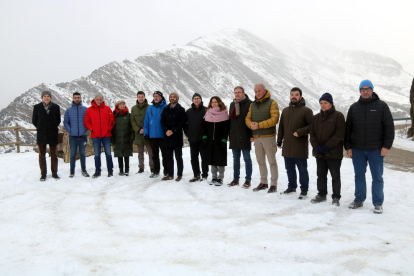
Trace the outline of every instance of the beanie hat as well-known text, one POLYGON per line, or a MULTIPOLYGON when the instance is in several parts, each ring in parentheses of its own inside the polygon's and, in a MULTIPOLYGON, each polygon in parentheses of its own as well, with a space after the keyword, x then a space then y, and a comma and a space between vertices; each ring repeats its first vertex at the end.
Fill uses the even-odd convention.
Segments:
POLYGON ((48 95, 52 98, 51 92, 47 91, 43 91, 45 92, 42 92, 41 96, 43 100, 43 96, 45 95, 48 95))
POLYGON ((115 109, 117 109, 119 104, 124 103, 125 105, 125 101, 124 100, 120 100, 116 102, 115 105, 115 109))
POLYGON ((331 94, 329 93, 324 93, 320 99, 319 100, 320 103, 322 100, 329 102, 332 106, 333 104, 333 98, 331 94))
POLYGON ((174 92, 173 92, 169 95, 172 96, 170 95, 175 95, 177 99, 177 102, 179 100, 179 96, 178 93, 174 92))
POLYGON ((160 97, 164 99, 164 97, 162 93, 163 92, 158 91, 156 91, 152 94, 155 95, 156 94, 160 96, 160 97))
POLYGON ((194 100, 194 97, 200 97, 201 101, 202 99, 202 98, 200 94, 198 93, 194 93, 193 97, 192 95, 192 100, 194 100))
POLYGON ((361 88, 365 86, 368 86, 372 88, 373 91, 374 89, 374 87, 371 81, 367 79, 362 81, 361 82, 359 87, 359 91, 361 91, 361 88))

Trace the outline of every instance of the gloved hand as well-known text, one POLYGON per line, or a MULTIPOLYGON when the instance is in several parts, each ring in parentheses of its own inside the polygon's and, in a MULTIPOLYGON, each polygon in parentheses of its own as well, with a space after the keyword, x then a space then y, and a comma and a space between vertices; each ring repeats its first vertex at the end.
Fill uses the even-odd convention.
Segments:
POLYGON ((144 138, 145 140, 149 140, 149 138, 150 140, 149 135, 145 135, 144 138))
POLYGON ((222 139, 221 148, 222 148, 225 149, 223 148, 227 149, 227 140, 226 139, 222 139))
POLYGON ((203 139, 202 140, 204 145, 207 146, 208 145, 207 136, 203 136, 203 139))
POLYGON ((319 144, 316 148, 316 152, 323 155, 327 153, 329 150, 329 148, 325 145, 321 146, 319 144))

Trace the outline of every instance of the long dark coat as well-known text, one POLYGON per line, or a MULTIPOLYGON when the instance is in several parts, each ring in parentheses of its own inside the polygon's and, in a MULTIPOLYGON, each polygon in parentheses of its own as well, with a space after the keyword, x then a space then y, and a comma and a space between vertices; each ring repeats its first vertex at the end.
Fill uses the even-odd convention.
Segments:
MULTIPOLYGON (((251 129, 246 126, 245 119, 249 111, 250 105, 252 102, 246 94, 246 99, 239 103, 240 105, 240 115, 236 118, 230 117, 230 128, 229 135, 230 149, 238 149, 251 150, 251 145, 250 138, 253 137, 251 129)), ((229 116, 234 108, 234 102, 232 102, 229 111, 229 116)))
POLYGON ((202 101, 197 109, 193 102, 190 108, 186 111, 187 120, 187 124, 183 128, 189 142, 194 142, 201 141, 203 136, 203 124, 204 118, 206 111, 206 107, 204 106, 202 101))
POLYGON ((185 110, 181 105, 177 103, 172 109, 170 103, 164 108, 161 114, 161 124, 164 134, 163 145, 166 147, 183 147, 183 126, 187 123, 187 119, 186 115, 185 110), (174 133, 170 136, 167 136, 166 133, 169 129, 174 133))
POLYGON ((53 145, 57 145, 59 142, 58 128, 61 121, 60 106, 56 104, 51 102, 52 106, 50 108, 49 114, 47 114, 42 102, 34 106, 32 118, 32 124, 36 127, 37 131, 37 145, 47 145, 45 144, 53 145))
POLYGON ((207 140, 206 159, 208 165, 221 166, 227 166, 227 143, 222 142, 223 138, 227 142, 230 125, 230 120, 219 122, 210 122, 204 121, 203 132, 204 130, 204 136, 207 136, 207 140))
POLYGON ((114 146, 113 148, 114 152, 114 157, 122 157, 133 156, 133 151, 132 142, 134 139, 134 132, 132 128, 131 121, 131 116, 129 112, 122 115, 115 115, 115 124, 112 130, 112 134, 111 141, 114 146))

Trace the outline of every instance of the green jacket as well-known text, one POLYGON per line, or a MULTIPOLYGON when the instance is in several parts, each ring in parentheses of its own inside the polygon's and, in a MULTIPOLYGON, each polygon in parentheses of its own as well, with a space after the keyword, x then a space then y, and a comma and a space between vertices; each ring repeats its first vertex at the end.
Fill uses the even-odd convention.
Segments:
POLYGON ((141 104, 137 101, 136 105, 132 107, 131 114, 131 122, 133 130, 135 134, 135 144, 138 145, 149 145, 149 140, 145 140, 143 134, 139 134, 139 130, 143 129, 145 116, 147 110, 149 106, 149 105, 146 99, 145 99, 144 103, 141 104))
POLYGON ((112 130, 112 134, 111 141, 114 146, 114 157, 120 157, 133 156, 133 150, 132 143, 134 139, 134 132, 131 125, 131 117, 130 113, 125 113, 127 114, 119 115, 115 116, 115 124, 112 130))

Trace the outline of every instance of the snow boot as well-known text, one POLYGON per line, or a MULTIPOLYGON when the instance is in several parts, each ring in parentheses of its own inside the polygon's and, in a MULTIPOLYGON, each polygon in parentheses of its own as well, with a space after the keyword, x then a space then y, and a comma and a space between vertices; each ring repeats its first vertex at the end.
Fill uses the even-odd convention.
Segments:
POLYGON ((93 178, 97 178, 101 176, 101 172, 95 172, 93 176, 91 177, 93 178))
POLYGON ((194 176, 194 178, 190 179, 189 182, 191 183, 196 182, 201 180, 200 177, 201 176, 194 176))
POLYGON ((52 177, 53 178, 56 180, 60 180, 60 178, 57 174, 53 174, 52 177))
POLYGON ((230 187, 234 186, 238 186, 239 185, 239 181, 236 181, 234 180, 230 183, 226 185, 230 187))
POLYGON ((314 204, 323 202, 327 200, 325 195, 325 197, 324 197, 317 195, 312 199, 311 198, 311 203, 313 203, 314 204))
POLYGON ((382 205, 375 205, 374 212, 376 214, 382 214, 383 210, 382 205))
POLYGON ((340 206, 340 202, 338 198, 333 198, 332 203, 332 205, 339 207, 340 206))
POLYGON ((260 183, 257 187, 252 190, 255 192, 259 192, 257 191, 268 189, 268 184, 266 184, 260 183))
POLYGON ((90 177, 90 176, 86 170, 83 170, 82 173, 83 176, 86 177, 90 177))
POLYGON ((349 205, 350 210, 351 209, 356 209, 362 207, 363 207, 363 203, 361 202, 359 202, 355 200, 349 205))
POLYGON ((269 191, 268 189, 268 193, 276 193, 277 191, 277 186, 270 186, 269 191))
POLYGON ((69 177, 72 178, 76 175, 75 174, 74 171, 71 171, 69 177))
POLYGON ((46 175, 41 175, 40 181, 44 182, 46 179, 46 175))

